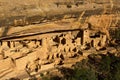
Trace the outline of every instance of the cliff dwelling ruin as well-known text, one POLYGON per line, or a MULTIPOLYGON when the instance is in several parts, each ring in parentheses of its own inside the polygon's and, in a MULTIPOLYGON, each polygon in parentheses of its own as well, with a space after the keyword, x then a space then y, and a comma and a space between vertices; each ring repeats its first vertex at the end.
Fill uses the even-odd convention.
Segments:
POLYGON ((51 69, 55 69, 58 67, 70 67, 75 63, 85 58, 90 54, 97 54, 101 53, 105 54, 109 52, 113 53, 117 51, 114 47, 110 47, 109 44, 110 44, 112 40, 110 34, 110 29, 114 30, 119 28, 120 20, 120 15, 119 10, 120 6, 118 5, 119 1, 116 3, 117 0, 113 0, 114 4, 117 4, 113 6, 110 4, 109 0, 106 0, 102 2, 99 0, 98 1, 92 0, 57 0, 26 0, 22 1, 18 0, 0 0, 0 35, 0 79, 2 80, 9 79, 13 77, 16 77, 22 79, 26 79, 26 80, 32 76, 36 76, 40 73, 47 71, 50 71, 51 69), (9 4, 6 6, 4 5, 9 4), (13 1, 13 3, 10 2, 13 1), (11 5, 16 5, 14 6, 11 5), (110 8, 115 8, 113 9, 110 8))

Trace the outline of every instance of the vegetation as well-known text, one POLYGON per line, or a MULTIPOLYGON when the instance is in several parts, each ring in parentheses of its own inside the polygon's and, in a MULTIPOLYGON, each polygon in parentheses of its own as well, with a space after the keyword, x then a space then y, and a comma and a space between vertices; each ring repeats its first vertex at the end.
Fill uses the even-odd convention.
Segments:
POLYGON ((113 30, 110 31, 110 33, 112 38, 118 40, 120 40, 120 28, 117 29, 113 30))
POLYGON ((59 70, 63 76, 64 77, 60 77, 56 75, 57 76, 53 76, 49 78, 46 77, 47 79, 44 78, 43 80, 120 80, 120 58, 115 56, 112 54, 109 53, 106 55, 101 54, 97 55, 93 54, 88 56, 88 59, 82 60, 81 62, 77 62, 75 65, 74 64, 72 69, 67 68, 63 68, 65 67, 59 69, 59 70))
POLYGON ((118 30, 115 30, 115 39, 116 37, 119 41, 120 39, 120 29, 116 29, 118 30))

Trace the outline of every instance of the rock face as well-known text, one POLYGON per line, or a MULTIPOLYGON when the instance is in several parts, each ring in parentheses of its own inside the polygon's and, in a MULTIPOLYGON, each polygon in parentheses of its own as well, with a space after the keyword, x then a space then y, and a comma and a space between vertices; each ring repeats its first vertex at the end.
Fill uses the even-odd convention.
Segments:
POLYGON ((97 0, 92 0, 92 2, 87 0, 32 0, 23 0, 25 1, 17 0, 0 0, 0 55, 0 79, 3 80, 8 79, 14 77, 18 77, 22 79, 36 75, 43 71, 54 69, 57 67, 63 66, 68 64, 72 64, 86 57, 90 54, 95 53, 98 51, 101 53, 115 53, 117 50, 113 48, 106 48, 110 40, 109 29, 109 28, 113 27, 117 28, 116 25, 118 25, 119 21, 119 14, 117 14, 120 6, 116 4, 117 0, 113 0, 110 4, 109 0, 101 1, 102 0, 95 1, 97 0))
MULTIPOLYGON (((88 0, 79 0, 81 1, 73 0, 66 0, 68 1, 60 0, 44 0, 46 1, 42 0, 23 0, 25 1, 17 0, 10 0, 12 1, 4 0, 5 1, 1 0, 0 1, 1 7, 0 8, 0 21, 3 23, 0 23, 0 25, 4 26, 7 25, 12 25, 16 26, 20 25, 23 26, 21 25, 26 25, 34 23, 40 23, 41 21, 45 21, 45 19, 51 20, 52 19, 58 18, 63 16, 63 18, 65 14, 72 14, 77 12, 78 14, 81 11, 83 11, 85 7, 87 10, 91 10, 94 9, 93 6, 92 6, 87 3, 91 3, 86 1, 88 0), (85 5, 86 7, 83 6, 85 5), (72 13, 71 11, 72 9, 72 13), (6 18, 8 19, 5 19, 6 18)), ((92 3, 95 3, 96 9, 102 9, 104 8, 95 1, 92 3)), ((106 2, 108 4, 109 4, 109 1, 106 2)), ((105 3, 105 2, 103 2, 104 5, 105 3)))

